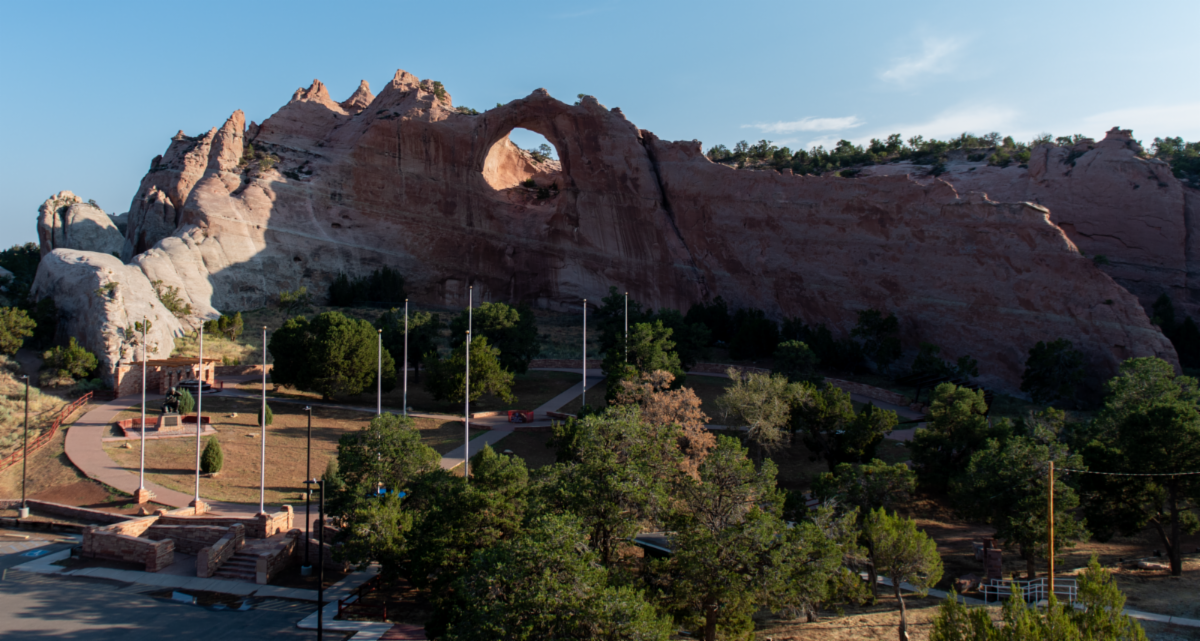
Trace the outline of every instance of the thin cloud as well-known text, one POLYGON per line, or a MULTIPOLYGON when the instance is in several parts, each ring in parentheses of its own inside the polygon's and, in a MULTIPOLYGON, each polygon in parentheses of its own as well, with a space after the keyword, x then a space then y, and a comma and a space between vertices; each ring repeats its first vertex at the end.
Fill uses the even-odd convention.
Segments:
MULTIPOLYGON (((926 139, 946 139, 956 137, 964 132, 981 135, 994 131, 1021 136, 1024 132, 1012 131, 1020 114, 1015 110, 1007 107, 981 106, 976 105, 960 107, 945 111, 924 122, 898 124, 876 127, 869 131, 847 138, 855 144, 865 145, 873 138, 884 139, 889 135, 899 132, 905 140, 918 134, 926 139)), ((828 150, 842 138, 825 135, 806 141, 805 150, 821 144, 828 150)))
POLYGON ((794 121, 780 121, 773 123, 766 123, 742 125, 742 128, 755 128, 765 133, 780 134, 791 134, 801 132, 838 131, 850 129, 859 127, 865 123, 856 116, 848 116, 836 118, 822 118, 808 117, 794 121))
POLYGON ((884 81, 899 84, 907 84, 920 77, 949 71, 952 65, 951 56, 961 49, 964 44, 962 40, 951 38, 925 38, 922 44, 922 49, 919 54, 897 58, 890 67, 880 72, 879 77, 884 81))

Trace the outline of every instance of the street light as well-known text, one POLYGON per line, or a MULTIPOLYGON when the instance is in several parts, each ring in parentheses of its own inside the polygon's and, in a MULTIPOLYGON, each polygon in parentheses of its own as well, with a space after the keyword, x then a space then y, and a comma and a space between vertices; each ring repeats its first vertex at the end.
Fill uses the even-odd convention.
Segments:
POLYGON ((21 375, 25 382, 25 408, 24 431, 24 442, 22 464, 22 505, 19 511, 19 518, 23 519, 29 517, 30 513, 26 497, 26 476, 28 453, 29 404, 29 379, 28 375, 21 375))
POLYGON ((324 560, 324 532, 325 528, 324 519, 324 480, 310 479, 305 481, 306 485, 316 484, 320 492, 319 507, 319 515, 320 527, 319 531, 318 570, 318 641, 323 640, 323 616, 324 600, 323 596, 324 560))
MULTIPOLYGON (((310 524, 311 520, 310 507, 311 488, 306 486, 306 493, 305 498, 306 504, 305 535, 304 539, 305 543, 305 562, 301 569, 302 576, 311 576, 312 570, 309 548, 310 546, 310 524)), ((311 470, 311 442, 312 420, 312 407, 307 405, 304 409, 307 413, 307 446, 306 469, 306 479, 312 479, 311 470)))

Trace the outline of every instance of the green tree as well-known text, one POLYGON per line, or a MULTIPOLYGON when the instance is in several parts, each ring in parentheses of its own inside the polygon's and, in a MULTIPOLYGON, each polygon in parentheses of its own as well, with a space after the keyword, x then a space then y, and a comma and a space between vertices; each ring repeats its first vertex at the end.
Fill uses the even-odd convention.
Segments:
POLYGON ((898 320, 892 313, 885 316, 879 310, 869 309, 858 312, 858 322, 851 332, 851 336, 861 340, 863 354, 876 364, 880 371, 884 371, 901 356, 901 346, 898 320))
POLYGON ((681 430, 675 425, 655 426, 643 421, 637 406, 612 406, 602 413, 571 421, 567 426, 556 428, 556 442, 565 462, 540 470, 537 478, 538 512, 569 512, 578 516, 602 562, 608 566, 616 559, 620 548, 641 531, 643 524, 661 519, 669 503, 669 479, 677 473, 681 456, 678 446, 681 430))
POLYGON ((728 311, 728 306, 722 297, 718 296, 709 304, 699 303, 692 305, 685 316, 685 322, 689 324, 702 324, 709 329, 712 341, 726 344, 732 340, 734 329, 732 319, 728 311))
POLYGON ((234 315, 227 315, 223 314, 217 319, 210 320, 204 322, 204 329, 206 333, 220 335, 231 341, 236 339, 243 334, 244 326, 244 321, 241 312, 236 312, 234 315))
POLYGON ((865 522, 865 536, 871 543, 876 571, 890 579, 893 586, 893 592, 899 603, 901 615, 899 630, 900 638, 907 639, 908 624, 905 604, 900 587, 902 583, 910 583, 921 596, 926 596, 928 589, 940 580, 943 574, 943 565, 934 540, 918 529, 914 520, 889 514, 883 508, 871 511, 865 522))
POLYGON ((978 376, 978 362, 968 355, 961 356, 956 364, 952 365, 941 359, 939 355, 942 348, 932 343, 921 342, 919 352, 910 369, 912 374, 932 374, 945 375, 959 378, 974 377, 978 376))
MULTIPOLYGON (((336 474, 344 486, 338 491, 330 494, 327 511, 335 517, 347 517, 361 506, 377 497, 379 487, 387 489, 387 496, 396 496, 396 491, 404 491, 420 475, 438 469, 441 455, 421 441, 421 434, 412 418, 386 413, 372 419, 369 424, 356 432, 343 435, 338 442, 336 474)), ((369 555, 350 559, 362 563, 369 555)), ((345 537, 352 537, 354 533, 347 533, 345 537)))
POLYGON ((457 583, 455 589, 456 605, 448 618, 451 622, 442 638, 451 641, 491 641, 498 638, 519 641, 539 641, 545 639, 604 639, 616 641, 666 641, 673 632, 670 620, 660 616, 637 589, 612 586, 607 568, 599 564, 582 526, 569 515, 547 515, 536 518, 520 536, 501 542, 474 555, 470 567, 457 583))
MULTIPOLYGON (((412 311, 408 318, 408 364, 414 368, 415 382, 419 382, 421 366, 427 354, 437 351, 436 340, 440 326, 439 315, 423 311, 412 311)), ((375 327, 383 331, 382 337, 384 349, 388 351, 396 363, 404 361, 405 347, 405 322, 403 309, 393 308, 380 316, 375 323, 375 327)))
MULTIPOLYGON (((813 494, 822 501, 834 501, 839 505, 855 510, 860 521, 864 521, 873 510, 894 510, 909 499, 915 488, 916 476, 905 463, 890 465, 877 459, 865 464, 851 463, 841 463, 831 472, 824 473, 815 480, 813 486, 813 494)), ((867 553, 870 561, 868 568, 868 581, 874 596, 878 598, 877 566, 872 542, 861 528, 856 534, 867 553)))
POLYGON ((796 340, 790 340, 779 343, 775 351, 773 372, 785 376, 791 382, 807 382, 817 385, 825 378, 816 369, 819 362, 817 355, 803 342, 796 340))
POLYGON ((843 462, 864 462, 873 459, 878 445, 895 426, 898 420, 895 411, 877 409, 873 404, 868 404, 856 416, 849 393, 827 382, 820 388, 810 388, 807 402, 796 405, 792 414, 792 430, 802 433, 805 444, 814 456, 825 460, 830 470, 837 464, 843 462))
MULTIPOLYGON (((472 340, 470 344, 470 399, 476 400, 489 393, 510 404, 517 401, 510 391, 515 377, 501 365, 499 350, 491 346, 487 338, 481 336, 472 340)), ((463 343, 445 359, 438 360, 432 352, 426 356, 427 376, 426 386, 436 400, 463 402, 466 396, 466 354, 467 344, 463 343)))
POLYGON ((1006 437, 1009 429, 1008 421, 998 421, 995 426, 989 425, 986 415, 987 410, 983 390, 974 390, 949 383, 942 383, 935 388, 929 410, 926 428, 916 431, 910 445, 913 463, 921 484, 936 491, 943 492, 949 489, 951 480, 957 473, 965 469, 973 454, 984 447, 989 439, 1006 437))
POLYGON ((1073 397, 1076 389, 1083 378, 1083 354, 1075 349, 1070 341, 1061 338, 1048 343, 1040 341, 1030 350, 1022 378, 1021 391, 1029 394, 1035 403, 1048 403, 1061 399, 1065 400, 1073 397))
POLYGON ((206 474, 215 474, 221 471, 223 464, 223 453, 219 442, 216 437, 209 437, 207 441, 201 457, 201 471, 206 474))
POLYGON ((408 554, 402 573, 434 604, 435 613, 425 629, 435 637, 443 633, 454 602, 449 598, 453 584, 469 567, 473 555, 519 533, 525 513, 528 474, 523 459, 497 454, 486 445, 481 453, 473 457, 470 482, 446 470, 436 470, 418 477, 412 485, 411 497, 406 500, 406 505, 414 514, 413 527, 407 538, 408 554))
POLYGON ((178 412, 185 416, 190 414, 195 410, 196 404, 195 398, 190 393, 187 389, 181 389, 178 390, 179 398, 178 412))
POLYGON ((653 309, 643 309, 643 304, 632 297, 628 298, 614 286, 610 286, 608 295, 603 298, 599 307, 589 314, 589 327, 594 328, 599 336, 599 345, 601 353, 606 354, 615 347, 619 347, 623 356, 625 346, 626 308, 628 312, 628 326, 631 330, 637 323, 652 323, 654 318, 653 309))
POLYGON ((1168 553, 1173 577, 1182 575, 1181 538, 1183 533, 1200 531, 1200 475, 1180 476, 1176 474, 1196 471, 1200 460, 1200 389, 1195 378, 1176 375, 1171 365, 1155 357, 1130 359, 1122 364, 1119 374, 1108 382, 1104 407, 1094 425, 1079 438, 1084 444, 1080 451, 1089 469, 1132 476, 1085 474, 1080 480, 1087 518, 1099 539, 1105 541, 1115 534, 1130 535, 1153 526, 1168 553))
MULTIPOLYGON (((959 513, 970 520, 986 522, 996 529, 995 537, 1005 545, 1017 549, 1027 565, 1027 578, 1034 578, 1038 562, 1048 556, 1046 536, 1048 516, 1049 477, 1048 462, 1053 460, 1059 468, 1082 469, 1082 457, 1070 452, 1067 445, 1058 441, 1056 427, 1062 426, 1064 415, 1052 408, 1032 419, 1028 435, 1014 436, 1002 442, 994 439, 972 455, 966 470, 952 482, 952 493, 959 513)), ((1084 522, 1074 515, 1080 503, 1079 496, 1066 476, 1055 484, 1055 554, 1089 536, 1084 522)))
POLYGON ((663 588, 663 599, 696 636, 713 641, 719 632, 742 636, 753 629, 752 614, 764 607, 775 611, 806 608, 828 596, 832 583, 839 577, 844 550, 814 523, 806 521, 789 528, 781 517, 783 495, 775 488, 776 465, 768 460, 758 470, 736 439, 720 435, 716 445, 699 467, 698 479, 685 475, 677 477, 678 512, 670 521, 672 555, 657 566, 655 574, 663 588))
POLYGON ((33 335, 36 324, 23 309, 8 307, 1 307, 0 312, 0 354, 13 355, 23 346, 24 339, 33 335))
MULTIPOLYGON (((499 350, 499 362, 508 371, 523 374, 528 370, 529 363, 542 351, 536 323, 532 310, 526 305, 513 307, 503 303, 484 302, 473 311, 472 339, 486 337, 490 345, 499 350)), ((468 314, 464 311, 450 323, 452 340, 450 345, 455 348, 463 343, 468 329, 468 314)))
POLYGON ((758 458, 782 448, 787 444, 789 436, 785 429, 795 408, 808 405, 812 402, 813 388, 797 383, 791 383, 783 376, 775 374, 743 373, 735 368, 728 368, 727 375, 734 381, 716 401, 717 405, 734 424, 747 427, 747 439, 756 445, 758 458))
MULTIPOLYGON (((268 404, 265 407, 265 416, 266 418, 265 425, 270 426, 273 424, 274 414, 272 407, 268 404)), ((263 410, 260 406, 256 416, 256 424, 260 426, 264 425, 263 420, 263 410)))
POLYGON ((621 381, 637 381, 641 374, 662 370, 674 375, 676 385, 681 385, 685 375, 678 354, 674 351, 675 343, 671 338, 674 331, 665 327, 660 320, 653 323, 638 323, 631 326, 627 356, 623 345, 618 344, 607 351, 602 366, 606 374, 607 393, 605 398, 612 402, 621 390, 621 381))
POLYGON ((404 279, 398 271, 386 266, 375 270, 367 277, 351 278, 341 272, 330 286, 329 293, 329 305, 339 307, 348 307, 361 304, 380 303, 394 303, 405 300, 407 296, 404 279))
POLYGON ((675 352, 679 357, 681 368, 686 371, 690 369, 702 359, 707 357, 708 351, 707 347, 711 341, 711 332, 708 327, 700 323, 689 323, 678 310, 670 309, 660 309, 656 319, 672 332, 671 336, 675 343, 675 352))
POLYGON ((747 360, 767 357, 774 353, 779 341, 779 328, 776 322, 767 318, 762 310, 756 309, 743 309, 737 311, 733 316, 733 324, 736 328, 733 336, 729 344, 729 352, 730 358, 738 360, 747 360))
POLYGON ((43 353, 43 370, 51 372, 61 378, 83 379, 88 377, 98 365, 97 357, 77 343, 75 337, 70 337, 68 345, 64 346, 58 346, 43 353))
POLYGON ((1123 612, 1125 597, 1118 589, 1111 575, 1101 567, 1094 555, 1086 570, 1079 575, 1077 600, 1072 604, 1063 604, 1052 596, 1047 607, 1039 611, 1029 609, 1018 588, 1004 605, 1000 623, 993 622, 985 607, 968 608, 960 603, 956 595, 943 601, 932 623, 930 641, 1047 641, 1065 639, 1084 641, 1143 641, 1147 638, 1138 621, 1123 612))
MULTIPOLYGON (((320 393, 325 400, 362 393, 376 382, 378 363, 378 334, 368 321, 348 318, 339 312, 324 312, 309 322, 305 317, 292 318, 272 334, 268 345, 275 362, 271 377, 274 383, 320 393)), ((387 351, 382 354, 383 379, 382 388, 385 392, 395 388, 396 381, 395 363, 387 351)))

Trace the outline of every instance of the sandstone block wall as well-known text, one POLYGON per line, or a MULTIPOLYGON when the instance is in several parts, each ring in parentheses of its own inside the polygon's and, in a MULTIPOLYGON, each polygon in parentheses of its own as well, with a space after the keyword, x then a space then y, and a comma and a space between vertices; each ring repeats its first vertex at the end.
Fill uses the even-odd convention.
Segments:
POLYGON ((186 554, 196 554, 203 548, 211 546, 227 534, 230 528, 213 526, 183 526, 155 524, 149 527, 142 536, 152 540, 164 540, 169 539, 175 541, 175 549, 186 554))
POLYGON ((89 528, 84 531, 82 550, 84 556, 139 563, 143 564, 147 572, 157 572, 173 563, 175 544, 171 539, 155 540, 139 537, 157 522, 158 516, 149 516, 107 526, 89 528))
POLYGON ((282 511, 267 515, 257 515, 245 518, 229 517, 186 517, 167 515, 160 517, 159 523, 163 525, 182 525, 228 527, 239 524, 245 527, 245 536, 259 539, 268 538, 280 532, 285 532, 291 530, 294 519, 294 512, 292 506, 283 506, 282 511))
POLYGON ((278 548, 270 552, 261 553, 256 560, 256 583, 266 585, 277 574, 291 565, 295 562, 294 554, 302 534, 299 530, 290 530, 278 548))
POLYGON ((208 578, 213 576, 220 566, 234 556, 244 544, 245 534, 245 527, 241 524, 237 524, 225 529, 223 536, 208 547, 198 550, 196 562, 197 576, 201 578, 208 578))

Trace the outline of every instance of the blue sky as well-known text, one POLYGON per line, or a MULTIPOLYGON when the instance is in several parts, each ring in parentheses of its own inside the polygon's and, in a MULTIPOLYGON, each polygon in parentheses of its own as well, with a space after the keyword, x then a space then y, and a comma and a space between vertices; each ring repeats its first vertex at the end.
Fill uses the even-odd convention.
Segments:
POLYGON ((1200 87, 1195 66, 1200 57, 1200 2, 1057 2, 953 3, 658 2, 596 2, 244 2, 136 3, 6 2, 0 27, 0 246, 36 239, 36 208, 51 194, 66 188, 114 213, 125 212, 151 160, 179 129, 194 136, 220 124, 237 108, 259 123, 285 103, 295 89, 319 77, 341 101, 365 78, 378 91, 397 68, 444 83, 457 104, 483 109, 542 88, 568 103, 579 93, 592 94, 608 107, 619 106, 632 122, 666 139, 700 139, 708 146, 764 138, 795 148, 898 134, 937 137, 996 131, 1026 140, 1042 132, 1098 136, 1118 124, 1146 143, 1165 135, 1200 141, 1200 87))

